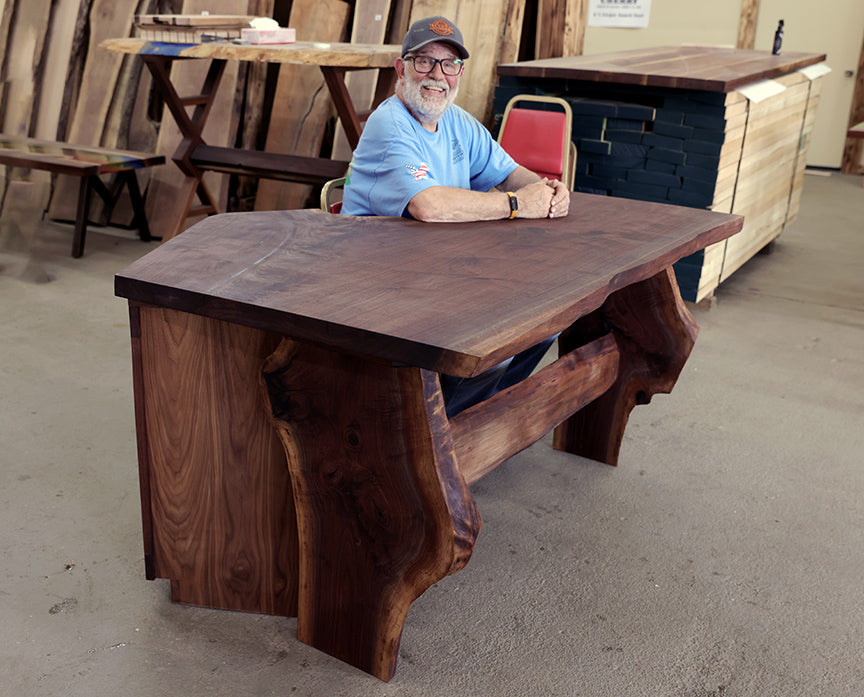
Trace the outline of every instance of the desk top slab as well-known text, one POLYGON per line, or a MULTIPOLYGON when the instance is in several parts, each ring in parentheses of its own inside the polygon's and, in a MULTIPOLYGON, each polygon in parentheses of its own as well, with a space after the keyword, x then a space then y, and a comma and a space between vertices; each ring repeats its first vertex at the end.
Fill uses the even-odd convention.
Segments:
POLYGON ((344 350, 457 375, 473 375, 563 329, 583 315, 599 307, 611 292, 652 276, 679 259, 739 231, 742 217, 662 204, 573 193, 568 218, 448 224, 428 224, 400 218, 361 218, 308 210, 221 214, 200 222, 123 270, 115 279, 116 295, 136 301, 274 331, 293 338, 323 343, 344 350))
POLYGON ((783 75, 825 60, 826 55, 818 53, 783 53, 774 56, 770 52, 706 46, 681 46, 652 48, 601 54, 535 60, 498 66, 498 74, 522 77, 562 78, 587 81, 721 92, 730 92, 746 84, 783 75))
POLYGON ((217 41, 198 44, 177 44, 153 42, 137 38, 122 39, 106 39, 99 44, 100 49, 123 53, 181 58, 215 59, 260 62, 305 64, 332 67, 359 68, 390 68, 401 54, 401 46, 371 44, 298 42, 290 44, 257 45, 245 44, 235 44, 229 41, 217 41))

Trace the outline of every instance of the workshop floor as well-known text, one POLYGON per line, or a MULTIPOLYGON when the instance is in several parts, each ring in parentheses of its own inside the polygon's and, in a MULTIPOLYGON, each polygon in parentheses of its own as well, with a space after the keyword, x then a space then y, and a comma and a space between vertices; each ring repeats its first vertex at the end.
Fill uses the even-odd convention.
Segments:
POLYGON ((485 524, 467 568, 435 585, 412 606, 405 625, 396 677, 388 685, 295 640, 296 620, 172 605, 167 581, 144 580, 126 302, 113 296, 113 274, 156 245, 138 242, 132 232, 91 228, 84 258, 70 258, 71 226, 42 223, 30 265, 0 254, 0 426, 0 693, 14 697, 289 695, 332 697, 644 696, 860 697, 864 688, 864 195, 860 176, 807 176, 800 219, 778 239, 773 255, 758 255, 720 288, 714 308, 695 312, 701 334, 674 392, 633 411, 617 469, 554 451, 547 438, 507 462, 472 488, 485 524))

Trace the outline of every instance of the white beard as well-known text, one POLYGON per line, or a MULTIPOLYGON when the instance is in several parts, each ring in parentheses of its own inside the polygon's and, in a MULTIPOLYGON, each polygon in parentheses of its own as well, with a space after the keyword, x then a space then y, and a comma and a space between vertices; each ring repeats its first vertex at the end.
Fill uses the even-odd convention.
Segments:
POLYGON ((410 111, 422 122, 437 122, 447 109, 454 101, 458 93, 458 85, 451 90, 447 82, 427 78, 418 82, 402 78, 402 96, 410 111), (440 97, 430 97, 422 91, 423 86, 442 88, 443 90, 440 97))

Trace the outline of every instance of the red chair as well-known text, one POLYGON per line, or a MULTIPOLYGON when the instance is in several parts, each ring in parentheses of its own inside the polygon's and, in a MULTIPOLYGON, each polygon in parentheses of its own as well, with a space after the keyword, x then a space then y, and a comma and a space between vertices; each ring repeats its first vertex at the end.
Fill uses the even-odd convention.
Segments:
POLYGON ((559 179, 572 191, 575 175, 576 148, 571 139, 572 125, 572 112, 570 106, 563 98, 524 94, 511 98, 505 109, 497 141, 512 158, 519 164, 543 177, 559 179), (546 110, 518 108, 513 105, 522 102, 536 102, 555 106, 556 110, 546 110))
POLYGON ((342 203, 341 196, 346 178, 343 177, 327 181, 322 188, 320 199, 321 208, 326 212, 337 214, 341 212, 342 203))

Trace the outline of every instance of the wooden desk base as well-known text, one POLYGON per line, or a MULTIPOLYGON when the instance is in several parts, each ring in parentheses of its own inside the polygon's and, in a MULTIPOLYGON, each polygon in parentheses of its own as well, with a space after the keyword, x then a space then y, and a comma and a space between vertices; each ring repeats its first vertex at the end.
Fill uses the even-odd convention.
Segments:
POLYGON ((555 447, 616 465, 626 420, 634 405, 647 403, 654 393, 670 391, 692 347, 698 329, 680 297, 671 268, 612 294, 601 308, 575 323, 559 340, 561 358, 524 381, 448 421, 436 373, 284 339, 272 333, 171 310, 132 303, 133 359, 147 578, 170 578, 174 601, 204 606, 298 616, 298 638, 386 681, 394 674, 403 624, 411 602, 441 578, 462 568, 469 559, 482 523, 468 486, 556 426, 555 447))

